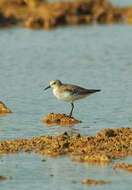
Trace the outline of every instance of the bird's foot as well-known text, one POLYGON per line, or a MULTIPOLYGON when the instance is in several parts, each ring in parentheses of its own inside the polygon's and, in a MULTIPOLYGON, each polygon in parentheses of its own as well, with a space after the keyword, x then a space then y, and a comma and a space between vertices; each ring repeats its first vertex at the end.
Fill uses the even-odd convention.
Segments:
POLYGON ((73 118, 72 114, 67 115, 70 117, 68 118, 73 118))

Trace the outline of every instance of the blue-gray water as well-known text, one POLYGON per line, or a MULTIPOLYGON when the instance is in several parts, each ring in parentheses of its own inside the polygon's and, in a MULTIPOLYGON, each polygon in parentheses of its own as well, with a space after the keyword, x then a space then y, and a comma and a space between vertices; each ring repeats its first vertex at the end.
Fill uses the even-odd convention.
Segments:
POLYGON ((23 136, 25 137, 42 134, 57 134, 67 129, 56 127, 48 128, 40 121, 44 115, 50 112, 61 112, 68 113, 72 107, 69 104, 58 101, 52 94, 51 90, 43 91, 44 87, 48 85, 49 80, 58 78, 64 82, 73 83, 89 88, 98 88, 102 90, 101 92, 95 94, 88 98, 75 103, 75 107, 74 116, 83 121, 83 123, 74 127, 79 132, 83 134, 93 134, 104 127, 112 127, 131 126, 132 122, 132 106, 131 108, 132 87, 131 83, 132 79, 132 55, 131 51, 132 47, 131 40, 132 42, 132 26, 114 25, 116 26, 103 26, 81 27, 77 27, 58 29, 50 32, 21 29, 1 30, 0 33, 0 75, 1 95, 0 99, 10 107, 14 113, 8 116, 0 118, 0 138, 11 138, 23 136))
MULTIPOLYGON (((126 5, 132 5, 132 1, 130 0, 107 0, 107 1, 111 2, 115 5, 123 6, 126 5)), ((57 1, 62 2, 67 2, 67 0, 53 0, 48 0, 48 2, 59 2, 57 1)), ((68 0, 69 1, 76 1, 74 0, 68 0)))
MULTIPOLYGON (((1 88, 0 99, 8 105, 14 113, 5 117, 0 117, 0 139, 7 139, 21 137, 28 137, 37 135, 52 134, 58 134, 71 129, 56 127, 49 128, 41 122, 42 117, 49 112, 59 112, 68 113, 70 109, 70 105, 59 101, 54 98, 51 91, 44 92, 43 89, 47 85, 49 80, 57 78, 65 82, 74 83, 89 88, 100 88, 102 91, 84 100, 77 102, 75 106, 74 116, 84 122, 72 128, 83 135, 89 135, 94 134, 103 128, 112 127, 110 128, 132 126, 132 108, 131 104, 132 100, 132 52, 132 27, 123 25, 103 26, 94 26, 89 26, 62 28, 51 31, 36 31, 21 29, 0 30, 0 86, 1 88)), ((111 180, 112 184, 88 188, 94 190, 103 189, 119 190, 131 189, 131 174, 123 171, 113 171, 111 165, 107 167, 99 167, 86 164, 72 162, 68 157, 50 158, 45 157, 46 161, 42 162, 43 157, 33 154, 17 154, 0 157, 0 175, 10 176, 13 178, 0 183, 0 190, 15 190, 13 189, 25 190, 29 189, 36 190, 47 190, 52 189, 57 190, 78 189, 76 190, 88 189, 87 186, 81 184, 80 181, 85 178, 91 178, 111 180)), ((126 161, 131 162, 132 158, 127 158, 126 161)))
POLYGON ((114 4, 122 6, 127 5, 132 5, 132 1, 130 0, 108 0, 110 1, 114 4))
MULTIPOLYGON (((113 3, 111 4, 122 6, 128 5, 132 5, 132 1, 130 0, 106 0, 113 3)), ((48 0, 48 2, 59 2, 57 1, 62 2, 67 2, 67 0, 53 0, 48 0)), ((68 0, 69 1, 76 1, 74 0, 68 0)))

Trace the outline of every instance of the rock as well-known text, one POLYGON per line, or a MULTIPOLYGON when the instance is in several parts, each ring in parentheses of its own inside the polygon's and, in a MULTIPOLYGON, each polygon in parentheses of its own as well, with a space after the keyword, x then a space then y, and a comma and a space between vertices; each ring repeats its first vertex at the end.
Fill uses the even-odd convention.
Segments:
MULTIPOLYGON (((93 136, 83 136, 79 134, 76 135, 74 134, 69 135, 68 133, 64 133, 60 135, 56 136, 57 135, 51 136, 38 136, 27 139, 21 139, 21 138, 13 140, 8 140, 0 141, 0 155, 7 154, 23 152, 34 152, 41 155, 45 155, 54 157, 57 156, 66 155, 72 158, 72 160, 80 162, 84 162, 92 164, 105 165, 110 163, 114 160, 121 158, 124 156, 125 157, 132 155, 132 128, 116 128, 118 129, 113 129, 116 136, 110 137, 106 136, 100 139, 97 135, 93 136)), ((129 164, 118 164, 113 167, 114 168, 128 168, 126 169, 130 171, 132 170, 132 166, 129 164)))
POLYGON ((0 181, 1 181, 9 179, 5 176, 0 175, 0 181))
POLYGON ((128 24, 132 24, 132 6, 130 7, 126 7, 125 9, 125 7, 121 9, 122 14, 124 22, 128 24))
POLYGON ((58 114, 54 113, 51 113, 47 115, 41 120, 49 126, 56 126, 54 125, 65 126, 63 127, 68 126, 72 126, 76 124, 80 123, 80 121, 72 117, 69 117, 68 115, 57 113, 58 114))
POLYGON ((44 20, 41 18, 39 18, 33 17, 32 16, 30 17, 26 20, 24 24, 26 26, 24 27, 35 29, 39 29, 44 27, 44 20))
POLYGON ((105 154, 97 153, 93 153, 91 154, 83 154, 79 156, 75 155, 75 157, 73 154, 72 159, 72 160, 81 162, 85 162, 93 164, 104 165, 106 165, 112 161, 112 159, 110 158, 111 157, 105 154))
POLYGON ((8 27, 14 25, 18 24, 17 23, 17 19, 13 16, 8 17, 6 16, 1 12, 0 13, 0 27, 8 27))
POLYGON ((14 0, 10 1, 6 0, 8 1, 3 1, 0 5, 0 25, 1 27, 10 26, 24 26, 28 28, 35 29, 52 29, 59 26, 73 25, 88 24, 98 23, 99 24, 109 24, 123 22, 128 23, 132 23, 132 8, 128 8, 126 7, 122 8, 120 7, 116 7, 106 0, 87 0, 89 1, 84 0, 69 2, 55 2, 49 3, 43 0, 14 0))
POLYGON ((113 169, 120 169, 130 172, 132 172, 132 164, 122 163, 117 163, 113 165, 113 169))
POLYGON ((103 185, 111 183, 111 181, 102 180, 88 179, 84 179, 83 181, 82 179, 82 184, 86 184, 91 186, 92 185, 103 185))
MULTIPOLYGON (((30 8, 34 8, 40 4, 42 2, 44 2, 44 0, 23 0, 25 4, 29 6, 30 8)), ((46 0, 45 1, 46 3, 46 0)))
POLYGON ((3 114, 12 113, 10 109, 6 107, 6 105, 2 102, 0 100, 0 114, 3 114))
POLYGON ((97 136, 104 137, 114 137, 118 134, 116 134, 114 129, 102 129, 98 134, 97 132, 97 136))

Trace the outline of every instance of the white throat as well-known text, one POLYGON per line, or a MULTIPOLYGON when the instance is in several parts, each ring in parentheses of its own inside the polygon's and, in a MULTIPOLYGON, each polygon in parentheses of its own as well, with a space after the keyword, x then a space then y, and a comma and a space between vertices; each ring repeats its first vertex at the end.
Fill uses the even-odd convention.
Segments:
POLYGON ((61 96, 60 95, 58 86, 55 86, 53 89, 53 94, 59 99, 61 99, 61 96))

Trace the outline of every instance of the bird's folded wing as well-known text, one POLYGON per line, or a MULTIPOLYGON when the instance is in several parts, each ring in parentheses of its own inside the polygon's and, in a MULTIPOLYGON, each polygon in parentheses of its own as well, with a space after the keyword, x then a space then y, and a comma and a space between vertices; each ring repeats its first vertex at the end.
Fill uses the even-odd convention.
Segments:
POLYGON ((63 91, 64 89, 67 93, 68 92, 72 95, 85 95, 95 93, 101 90, 95 89, 86 89, 79 86, 71 85, 66 85, 64 86, 63 87, 63 91))

